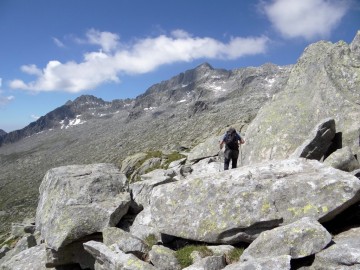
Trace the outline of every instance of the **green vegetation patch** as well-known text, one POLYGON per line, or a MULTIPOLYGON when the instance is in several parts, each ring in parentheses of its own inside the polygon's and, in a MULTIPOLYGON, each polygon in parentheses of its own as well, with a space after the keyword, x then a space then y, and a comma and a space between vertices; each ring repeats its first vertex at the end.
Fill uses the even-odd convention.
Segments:
POLYGON ((201 254, 201 258, 202 257, 212 256, 213 255, 212 251, 207 248, 206 246, 202 245, 188 245, 176 251, 175 255, 178 261, 182 268, 188 267, 189 266, 193 264, 193 261, 191 257, 191 253, 195 251, 199 252, 201 254))
POLYGON ((239 248, 237 247, 233 249, 230 253, 226 255, 226 260, 228 264, 234 263, 239 261, 240 257, 243 253, 244 252, 244 248, 240 247, 242 248, 239 248))
POLYGON ((156 245, 157 241, 156 236, 153 234, 148 235, 145 239, 145 242, 148 246, 150 250, 152 247, 152 246, 156 245))

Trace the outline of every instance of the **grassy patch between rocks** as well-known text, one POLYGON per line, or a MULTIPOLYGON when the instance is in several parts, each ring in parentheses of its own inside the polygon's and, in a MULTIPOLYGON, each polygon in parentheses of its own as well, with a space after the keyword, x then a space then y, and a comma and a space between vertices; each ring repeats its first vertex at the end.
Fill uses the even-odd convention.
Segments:
POLYGON ((206 246, 202 245, 188 245, 176 251, 175 255, 178 261, 182 268, 188 267, 189 266, 193 264, 193 261, 191 257, 191 253, 195 251, 199 252, 201 256, 201 257, 205 257, 213 255, 212 251, 207 248, 206 246))
POLYGON ((152 247, 152 246, 156 245, 157 241, 156 236, 153 234, 148 235, 145 239, 145 242, 148 246, 150 250, 152 247))
POLYGON ((227 253, 226 260, 228 264, 234 263, 239 261, 240 257, 243 253, 244 252, 244 248, 234 248, 228 255, 227 253))

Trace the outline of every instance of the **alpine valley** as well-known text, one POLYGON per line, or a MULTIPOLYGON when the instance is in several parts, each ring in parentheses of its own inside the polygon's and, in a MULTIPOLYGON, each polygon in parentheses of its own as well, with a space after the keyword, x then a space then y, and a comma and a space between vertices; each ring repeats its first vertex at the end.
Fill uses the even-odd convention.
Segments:
MULTIPOLYGON (((258 67, 249 67, 230 70, 219 69, 205 63, 152 86, 134 99, 106 101, 90 95, 83 95, 46 114, 22 129, 8 133, 0 130, 0 244, 14 236, 14 225, 30 219, 38 231, 39 242, 31 249, 51 250, 53 258, 47 254, 46 265, 53 268, 75 263, 81 269, 182 269, 178 265, 171 268, 155 259, 166 251, 156 249, 177 247, 192 241, 215 245, 231 245, 250 244, 238 261, 229 263, 229 257, 217 268, 193 266, 187 269, 245 269, 269 263, 276 266, 256 269, 360 269, 360 255, 350 262, 332 261, 322 255, 333 240, 341 251, 341 234, 345 227, 359 228, 360 222, 359 215, 360 185, 358 179, 360 170, 360 30, 351 43, 322 41, 309 45, 294 65, 280 66, 268 63, 258 67), (222 153, 219 149, 219 139, 230 126, 240 130, 246 141, 240 152, 239 168, 224 172, 222 168, 222 153), (136 255, 135 259, 122 256, 124 248, 112 244, 113 228, 120 228, 138 239, 144 240, 152 234, 161 245, 129 252, 136 255), (84 201, 93 206, 85 213, 108 207, 105 212, 110 216, 95 215, 80 221, 70 229, 64 216, 82 219, 86 207, 84 201), (71 255, 76 249, 69 246, 80 242, 90 259, 83 260, 71 255), (279 241, 291 232, 301 233, 298 240, 290 239, 285 244, 279 241), (277 249, 291 243, 300 245, 305 238, 314 241, 300 246, 289 246, 287 251, 277 249), (139 260, 140 268, 120 266, 131 260, 139 260), (70 205, 76 205, 76 212, 58 213, 55 208, 62 211, 70 205), (340 228, 335 221, 340 215, 342 220, 351 220, 340 228), (118 208, 112 210, 114 203, 103 202, 115 196, 118 208), (341 217, 350 208, 352 212, 351 218, 341 217), (86 225, 98 219, 101 225, 86 225), (268 243, 277 243, 276 247, 267 246, 268 243), (314 235, 302 235, 311 231, 314 235), (138 221, 141 214, 144 222, 138 221), (321 268, 326 262, 330 266, 321 268)), ((9 251, 1 269, 13 269, 15 252, 11 257, 9 251)), ((193 265, 200 265, 203 260, 198 258, 193 265)))

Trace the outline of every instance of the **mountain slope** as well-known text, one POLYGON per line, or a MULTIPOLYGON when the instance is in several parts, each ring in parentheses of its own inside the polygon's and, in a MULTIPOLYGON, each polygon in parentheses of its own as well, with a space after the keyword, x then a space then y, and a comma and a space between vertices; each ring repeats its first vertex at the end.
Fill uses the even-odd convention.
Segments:
POLYGON ((168 80, 152 86, 143 94, 134 99, 106 102, 93 96, 83 96, 54 110, 23 129, 6 135, 0 150, 0 224, 5 224, 0 230, 0 234, 10 223, 26 213, 31 217, 34 213, 38 196, 38 187, 46 171, 51 168, 64 165, 110 162, 120 166, 122 160, 130 154, 151 150, 173 151, 181 147, 192 147, 210 136, 220 135, 227 125, 236 124, 236 128, 250 122, 256 115, 258 111, 272 96, 283 88, 287 81, 292 66, 280 67, 269 64, 258 67, 243 68, 229 71, 213 68, 208 64, 204 64, 194 69, 186 71, 168 80))

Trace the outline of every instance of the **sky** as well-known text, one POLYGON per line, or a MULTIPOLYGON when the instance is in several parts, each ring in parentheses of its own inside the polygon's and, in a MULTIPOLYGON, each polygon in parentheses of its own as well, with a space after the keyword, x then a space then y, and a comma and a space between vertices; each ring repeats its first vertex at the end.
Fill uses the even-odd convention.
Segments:
POLYGON ((350 43, 360 28, 360 0, 174 0, 0 0, 0 128, 8 132, 20 129, 70 100, 74 100, 81 95, 88 94, 110 101, 117 99, 133 98, 143 93, 151 86, 206 62, 216 68, 233 69, 272 63, 279 65, 295 64, 307 46, 320 40, 326 40, 334 43, 340 40, 350 43))

